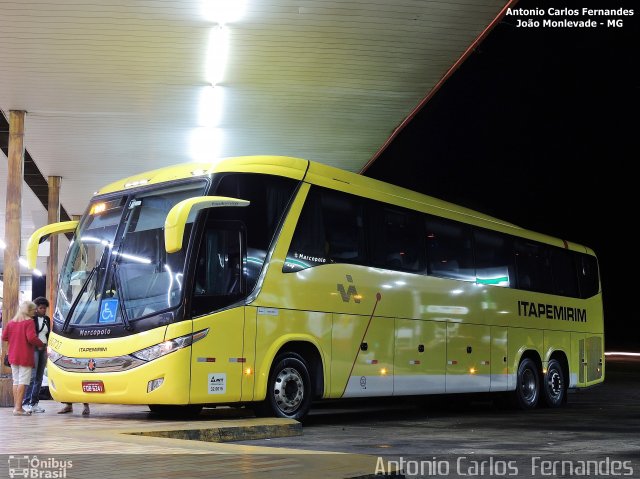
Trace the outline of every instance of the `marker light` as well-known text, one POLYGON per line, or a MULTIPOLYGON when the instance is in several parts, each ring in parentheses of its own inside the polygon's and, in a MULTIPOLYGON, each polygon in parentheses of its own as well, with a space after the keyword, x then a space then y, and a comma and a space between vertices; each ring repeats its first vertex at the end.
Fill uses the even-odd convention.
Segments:
POLYGON ((105 211, 106 209, 106 203, 95 203, 91 208, 89 214, 93 215, 95 214, 99 214, 105 211))
POLYGON ((125 183, 124 187, 127 188, 144 185, 148 183, 149 181, 149 179, 141 179, 126 183, 125 183))

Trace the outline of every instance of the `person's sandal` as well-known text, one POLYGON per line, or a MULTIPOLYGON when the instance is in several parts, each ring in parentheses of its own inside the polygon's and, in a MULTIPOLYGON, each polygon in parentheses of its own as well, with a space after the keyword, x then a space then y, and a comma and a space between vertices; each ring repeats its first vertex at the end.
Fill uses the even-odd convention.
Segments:
POLYGON ((68 405, 59 411, 58 410, 58 414, 63 414, 72 412, 72 406, 70 405, 68 405))
POLYGON ((31 412, 23 411, 15 411, 14 409, 13 414, 13 416, 26 416, 31 415, 31 412))

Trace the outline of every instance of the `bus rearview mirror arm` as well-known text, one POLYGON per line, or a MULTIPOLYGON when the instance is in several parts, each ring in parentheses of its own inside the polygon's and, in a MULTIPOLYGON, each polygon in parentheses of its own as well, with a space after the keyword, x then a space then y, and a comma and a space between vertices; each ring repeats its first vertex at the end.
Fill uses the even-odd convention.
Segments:
POLYGON ((74 232, 80 221, 74 220, 72 221, 68 221, 49 224, 37 229, 29 238, 26 249, 26 258, 29 269, 34 269, 36 265, 38 249, 39 245, 46 240, 49 236, 67 233, 74 232))
POLYGON ((219 207, 244 207, 250 205, 249 201, 235 198, 218 196, 202 196, 186 199, 176 204, 168 213, 164 224, 165 249, 167 253, 174 253, 180 251, 182 248, 183 239, 185 227, 189 217, 203 209, 219 207))

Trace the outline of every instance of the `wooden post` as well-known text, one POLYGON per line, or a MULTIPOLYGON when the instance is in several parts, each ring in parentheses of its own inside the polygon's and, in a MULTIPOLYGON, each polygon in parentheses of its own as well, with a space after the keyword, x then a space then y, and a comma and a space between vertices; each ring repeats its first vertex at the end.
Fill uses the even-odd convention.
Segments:
MULTIPOLYGON (((58 271, 59 267, 58 262, 58 235, 53 235, 49 237, 50 245, 50 252, 48 260, 46 283, 47 283, 47 298, 50 303, 50 311, 54 312, 56 301, 56 296, 58 288, 58 271)), ((57 176, 48 176, 48 224, 56 223, 60 221, 60 193, 61 177, 57 176)))
MULTIPOLYGON (((21 214, 22 192, 24 161, 24 123, 26 111, 11 110, 9 118, 8 171, 6 201, 5 226, 5 239, 3 287, 3 298, 2 315, 3 329, 17 311, 19 299, 20 266, 18 260, 20 252, 21 214)), ((12 380, 8 377, 2 377, 0 381, 0 406, 13 406, 12 389, 12 380)), ((10 374, 10 370, 2 364, 2 374, 10 374)), ((2 357, 7 350, 7 343, 2 343, 2 357)))

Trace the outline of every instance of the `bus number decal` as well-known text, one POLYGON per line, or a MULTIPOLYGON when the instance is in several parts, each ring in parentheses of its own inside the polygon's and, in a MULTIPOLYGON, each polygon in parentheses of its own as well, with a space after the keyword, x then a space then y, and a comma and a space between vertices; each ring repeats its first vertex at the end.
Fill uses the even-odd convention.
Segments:
POLYGON ((208 375, 208 394, 226 394, 226 373, 212 373, 208 375))

